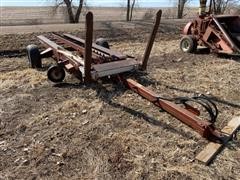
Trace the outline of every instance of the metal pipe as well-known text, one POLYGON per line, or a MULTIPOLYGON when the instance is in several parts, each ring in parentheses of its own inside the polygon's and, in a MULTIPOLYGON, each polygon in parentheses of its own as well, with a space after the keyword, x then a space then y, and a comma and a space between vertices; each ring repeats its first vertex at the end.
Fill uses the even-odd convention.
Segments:
POLYGON ((92 79, 91 78, 91 73, 92 55, 92 47, 93 29, 93 14, 92 12, 88 12, 86 15, 86 33, 85 48, 84 65, 84 81, 85 83, 89 83, 92 79))
POLYGON ((156 15, 155 24, 153 29, 149 40, 146 48, 142 62, 142 66, 141 68, 142 70, 146 70, 147 66, 147 65, 149 58, 153 45, 158 29, 160 24, 162 12, 162 10, 159 10, 156 15))

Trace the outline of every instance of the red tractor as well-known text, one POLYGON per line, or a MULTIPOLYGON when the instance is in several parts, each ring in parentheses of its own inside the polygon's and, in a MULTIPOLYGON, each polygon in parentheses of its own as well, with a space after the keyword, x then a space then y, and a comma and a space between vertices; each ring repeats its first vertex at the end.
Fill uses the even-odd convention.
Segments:
POLYGON ((201 3, 200 13, 198 17, 187 24, 184 28, 182 32, 183 36, 180 43, 180 47, 183 52, 192 53, 197 50, 197 46, 203 46, 209 48, 212 52, 228 54, 233 55, 240 55, 240 16, 222 15, 216 15, 212 14, 212 10, 215 6, 215 1, 211 0, 209 10, 210 11, 206 13, 204 12, 206 5, 205 6, 201 3))

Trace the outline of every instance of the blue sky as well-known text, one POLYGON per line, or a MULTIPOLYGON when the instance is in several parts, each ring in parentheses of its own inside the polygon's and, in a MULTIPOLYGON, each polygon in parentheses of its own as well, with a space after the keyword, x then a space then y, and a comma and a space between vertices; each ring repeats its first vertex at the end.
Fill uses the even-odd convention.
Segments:
MULTIPOLYGON (((0 0, 0 6, 46 6, 53 5, 54 0, 0 0)), ((169 7, 174 5, 174 2, 176 2, 176 0, 137 0, 138 2, 138 6, 143 7, 169 7)), ((87 0, 88 5, 91 6, 111 7, 115 7, 124 6, 126 2, 126 0, 87 0)), ((191 3, 192 6, 198 6, 198 4, 199 0, 193 0, 191 3)))

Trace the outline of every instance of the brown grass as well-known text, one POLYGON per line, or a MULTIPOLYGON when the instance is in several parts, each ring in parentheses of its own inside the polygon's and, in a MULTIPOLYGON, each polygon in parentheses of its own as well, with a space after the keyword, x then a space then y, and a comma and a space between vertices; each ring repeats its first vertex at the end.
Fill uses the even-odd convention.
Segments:
MULTIPOLYGON (((210 167, 205 166, 193 159, 208 142, 188 127, 184 125, 174 118, 160 111, 150 103, 118 84, 93 84, 89 86, 79 85, 73 77, 67 76, 64 84, 56 86, 46 80, 46 72, 29 69, 26 63, 26 57, 22 58, 1 58, 0 63, 1 70, 0 77, 1 96, 0 107, 0 126, 1 130, 0 139, 0 177, 16 179, 38 178, 49 179, 69 178, 74 179, 239 179, 239 169, 240 145, 239 141, 230 143, 217 158, 210 167)), ((239 108, 227 105, 227 103, 239 104, 239 78, 240 64, 236 61, 222 58, 212 55, 182 54, 178 49, 178 40, 169 40, 159 36, 153 50, 153 56, 150 60, 149 74, 140 78, 137 77, 138 81, 166 97, 185 96, 190 96, 197 92, 216 96, 223 103, 218 103, 220 114, 216 125, 221 128, 233 117, 240 115, 239 108)), ((141 57, 143 52, 144 46, 141 39, 130 42, 126 40, 122 42, 112 39, 112 48, 141 57)), ((53 62, 47 59, 44 63, 45 69, 53 62)))
MULTIPOLYGON (((1 7, 1 19, 0 24, 1 26, 24 25, 52 24, 64 23, 68 23, 68 17, 65 9, 61 8, 54 12, 53 7, 1 7)), ((126 12, 125 8, 112 8, 114 7, 108 8, 89 7, 83 9, 83 12, 80 18, 80 22, 84 22, 84 18, 87 11, 92 11, 95 15, 95 21, 122 21, 126 19, 126 12)), ((133 20, 149 20, 153 19, 158 8, 135 8, 133 15, 133 20)), ((160 8, 163 9, 163 17, 167 19, 176 18, 176 8, 160 8)), ((199 11, 195 8, 185 8, 185 15, 186 13, 185 19, 193 16, 199 11)))

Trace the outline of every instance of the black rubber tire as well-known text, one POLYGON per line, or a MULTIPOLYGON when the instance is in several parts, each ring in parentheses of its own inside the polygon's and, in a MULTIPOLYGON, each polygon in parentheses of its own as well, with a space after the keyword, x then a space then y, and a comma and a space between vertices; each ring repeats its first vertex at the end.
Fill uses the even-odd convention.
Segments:
POLYGON ((98 45, 108 49, 110 49, 110 48, 109 44, 107 40, 103 38, 98 38, 95 43, 98 45))
POLYGON ((196 39, 191 36, 185 36, 181 39, 180 44, 180 50, 181 48, 182 52, 189 53, 194 53, 197 49, 197 43, 196 39))
POLYGON ((48 79, 53 82, 55 83, 59 83, 63 81, 66 75, 64 69, 62 67, 54 65, 55 66, 52 66, 48 69, 47 74, 48 79))
POLYGON ((29 66, 32 68, 42 68, 42 63, 40 53, 38 47, 36 45, 30 44, 32 45, 28 45, 26 49, 27 50, 28 60, 29 66))

